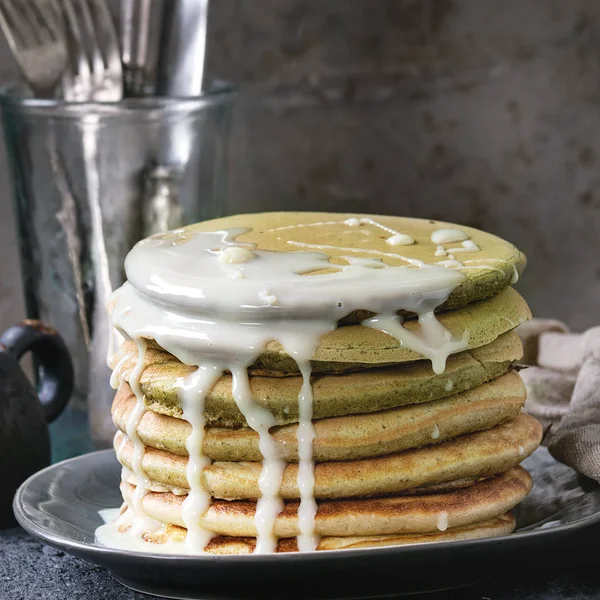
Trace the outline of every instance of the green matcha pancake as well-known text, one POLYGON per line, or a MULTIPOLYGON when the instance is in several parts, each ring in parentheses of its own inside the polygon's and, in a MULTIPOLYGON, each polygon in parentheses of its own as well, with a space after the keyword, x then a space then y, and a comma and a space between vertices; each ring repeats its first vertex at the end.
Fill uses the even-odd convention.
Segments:
MULTIPOLYGON (((318 419, 327 417, 370 412, 433 400, 473 388, 502 375, 522 356, 522 347, 517 333, 511 332, 501 336, 488 345, 450 356, 443 374, 433 374, 429 361, 419 361, 337 375, 317 374, 312 377, 313 401, 313 418, 318 419)), ((145 367, 139 380, 147 408, 156 413, 182 418, 178 382, 195 369, 182 364, 166 352, 149 349, 145 355, 145 367)), ((270 411, 280 425, 298 422, 298 396, 302 382, 301 377, 267 377, 256 375, 249 378, 254 401, 270 411)), ((205 406, 205 415, 209 425, 227 427, 245 426, 246 422, 233 399, 231 374, 224 374, 208 395, 205 406)), ((132 357, 122 364, 121 380, 127 382, 137 360, 137 352, 132 345, 127 347, 132 357)), ((116 399, 130 395, 128 384, 122 383, 116 399)))
POLYGON ((256 249, 286 252, 306 250, 321 251, 331 256, 333 263, 345 262, 344 257, 376 258, 392 266, 408 264, 401 257, 418 260, 428 264, 440 263, 461 270, 467 278, 453 291, 441 309, 452 309, 494 295, 518 279, 526 266, 525 256, 512 244, 491 234, 472 228, 439 221, 375 215, 301 212, 273 212, 269 213, 245 214, 206 221, 186 228, 189 232, 249 228, 248 232, 235 238, 238 242, 256 244, 256 249))
MULTIPOLYGON (((491 382, 440 400, 371 413, 321 419, 314 422, 316 436, 313 445, 314 460, 318 462, 341 460, 351 460, 394 453, 412 448, 438 443, 465 433, 486 429, 516 417, 525 402, 526 394, 524 385, 518 374, 511 372, 491 382)), ((247 427, 235 429, 209 427, 206 431, 204 442, 204 454, 214 461, 261 461, 258 433, 247 427)), ((191 426, 187 421, 146 411, 136 429, 141 441, 147 446, 187 457, 186 441, 191 433, 191 426)), ((297 462, 297 425, 282 426, 270 430, 279 448, 279 453, 287 462, 297 462)), ((125 434, 128 420, 136 407, 135 395, 130 391, 117 394, 112 413, 115 424, 125 434)))
MULTIPOLYGON (((340 327, 333 331, 322 336, 312 359, 313 372, 336 371, 352 368, 361 368, 420 360, 423 356, 404 346, 392 336, 382 331, 361 325, 350 325, 340 327)), ((503 334, 510 331, 531 318, 531 312, 523 298, 513 288, 507 288, 495 296, 438 315, 439 322, 456 338, 460 338, 468 331, 468 349, 474 349, 490 343, 503 334)), ((266 348, 257 361, 258 367, 292 373, 297 368, 294 360, 286 354, 282 346, 276 340, 268 343, 266 348)), ((420 332, 420 326, 416 320, 407 320, 403 326, 411 332, 420 332)))
MULTIPOLYGON (((541 425, 527 414, 521 414, 513 420, 484 431, 467 434, 439 444, 379 457, 350 461, 335 461, 315 464, 315 497, 323 499, 332 498, 351 498, 391 495, 425 486, 470 478, 488 477, 504 471, 518 464, 534 451, 540 442, 542 433, 541 425)), ((214 499, 257 499, 260 494, 258 482, 261 471, 261 462, 215 462, 202 471, 202 484, 214 499)), ((142 462, 143 468, 148 478, 159 485, 186 490, 189 486, 186 475, 188 458, 146 446, 142 462)), ((280 491, 284 499, 298 499, 297 464, 288 464, 285 470, 280 491)), ((129 470, 132 466, 133 444, 118 433, 115 445, 118 461, 129 470)), ((127 480, 135 485, 137 480, 131 474, 127 480)))
MULTIPOLYGON (((361 325, 346 325, 322 336, 311 362, 313 373, 338 372, 419 360, 424 357, 405 346, 394 337, 382 331, 361 325)), ((531 318, 531 312, 523 298, 513 288, 507 288, 495 296, 468 305, 456 310, 440 313, 437 319, 455 338, 459 339, 468 334, 468 349, 478 348, 487 344, 531 318)), ((272 374, 292 374, 297 372, 297 365, 294 359, 288 355, 278 341, 274 340, 268 343, 251 370, 272 374)), ((414 334, 421 330, 418 321, 408 319, 403 326, 414 334)), ((120 360, 124 354, 136 352, 134 344, 126 343, 115 359, 120 360)), ((161 349, 154 343, 153 348, 161 349)))

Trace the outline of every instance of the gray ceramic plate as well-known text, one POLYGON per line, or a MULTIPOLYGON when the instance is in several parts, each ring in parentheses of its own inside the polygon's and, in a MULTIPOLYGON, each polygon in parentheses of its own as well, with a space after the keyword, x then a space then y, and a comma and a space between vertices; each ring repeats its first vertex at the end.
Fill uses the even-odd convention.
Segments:
POLYGON ((265 556, 173 556, 119 551, 96 545, 93 532, 101 522, 98 510, 120 506, 119 490, 120 468, 111 449, 89 454, 56 464, 32 476, 19 488, 14 501, 14 510, 19 523, 32 535, 71 554, 107 568, 117 580, 134 589, 171 598, 284 598, 291 600, 302 598, 379 598, 446 589, 471 583, 498 569, 499 560, 504 568, 517 561, 521 562, 534 554, 538 556, 566 537, 600 520, 600 490, 596 487, 586 488, 573 471, 553 461, 544 450, 538 451, 526 465, 534 476, 534 492, 517 512, 519 532, 500 538, 358 550, 332 551, 304 554, 295 553, 265 556))

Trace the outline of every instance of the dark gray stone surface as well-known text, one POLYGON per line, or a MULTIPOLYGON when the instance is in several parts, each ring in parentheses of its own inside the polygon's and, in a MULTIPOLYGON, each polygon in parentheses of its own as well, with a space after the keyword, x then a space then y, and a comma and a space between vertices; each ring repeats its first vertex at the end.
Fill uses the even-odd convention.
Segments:
POLYGON ((0 599, 5 600, 89 600, 103 599, 112 600, 142 600, 150 597, 129 590, 112 580, 105 569, 91 565, 37 541, 19 528, 0 533, 0 599))
MULTIPOLYGON (((105 569, 91 565, 37 541, 20 529, 16 528, 0 533, 0 600, 147 600, 153 597, 127 590, 111 578, 105 569)), ((556 548, 555 559, 540 568, 533 555, 531 563, 515 566, 498 565, 498 578, 478 584, 471 588, 417 596, 422 600, 591 600, 600 599, 600 574, 598 554, 595 543, 597 533, 590 538, 575 540, 571 547, 556 548)), ((401 587, 401 565, 399 565, 398 580, 401 587)), ((284 600, 276 591, 273 598, 284 600)))

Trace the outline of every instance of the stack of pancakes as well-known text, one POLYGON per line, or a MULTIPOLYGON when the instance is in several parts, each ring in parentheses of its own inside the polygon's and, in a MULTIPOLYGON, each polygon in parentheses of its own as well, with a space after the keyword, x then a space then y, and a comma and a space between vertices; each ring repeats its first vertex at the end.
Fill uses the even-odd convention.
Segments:
MULTIPOLYGON (((360 324, 371 315, 357 310, 343 318, 336 330, 322 337, 312 359, 315 485, 318 508, 315 524, 320 550, 352 548, 495 536, 511 532, 516 525, 509 511, 529 493, 532 479, 519 463, 533 452, 541 440, 541 427, 533 418, 521 412, 527 394, 514 365, 523 352, 514 327, 530 318, 529 308, 511 285, 525 268, 525 257, 507 242, 478 230, 430 221, 385 217, 371 217, 309 213, 275 213, 230 217, 196 225, 202 231, 249 227, 239 239, 264 250, 295 251, 319 246, 336 261, 349 253, 370 258, 377 252, 387 264, 398 265, 393 253, 464 272, 465 278, 439 307, 438 320, 456 339, 468 334, 468 349, 449 357, 444 372, 435 374, 430 361, 399 343, 393 336, 360 324), (435 231, 458 229, 473 244, 435 243, 435 231), (416 244, 392 245, 386 229, 412 236, 416 244)), ((192 428, 184 418, 178 390, 186 376, 197 368, 183 364, 150 339, 139 381, 146 409, 134 432, 144 446, 141 461, 149 491, 141 501, 146 514, 165 525, 158 531, 145 531, 144 539, 158 544, 186 538, 181 508, 188 492, 186 442, 192 428)), ((216 534, 205 550, 215 553, 252 553, 256 534, 254 519, 262 461, 258 433, 249 428, 233 397, 231 374, 224 374, 206 398, 204 453, 213 462, 199 475, 213 502, 202 518, 202 526, 216 534)), ((278 424, 270 432, 287 464, 280 491, 286 506, 274 525, 280 551, 297 550, 299 489, 297 485, 298 453, 296 434, 301 377, 295 362, 274 339, 249 369, 253 400, 273 414, 278 424)), ((112 410, 117 432, 114 446, 123 469, 122 491, 127 511, 137 482, 132 470, 136 447, 126 434, 137 402, 129 384, 138 359, 135 343, 125 342, 115 363, 119 384, 112 410)), ((405 328, 418 333, 419 323, 406 314, 405 328)))

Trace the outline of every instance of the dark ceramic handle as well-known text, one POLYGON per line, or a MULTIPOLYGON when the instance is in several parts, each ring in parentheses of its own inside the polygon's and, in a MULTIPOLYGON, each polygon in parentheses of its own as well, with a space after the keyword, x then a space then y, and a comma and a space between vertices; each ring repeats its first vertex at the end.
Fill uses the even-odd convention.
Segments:
POLYGON ((38 367, 38 396, 43 408, 47 422, 51 422, 60 415, 70 399, 74 384, 74 373, 71 358, 64 341, 56 331, 40 321, 34 320, 27 320, 6 330, 0 337, 0 342, 17 361, 25 354, 30 351, 36 356, 38 367))

